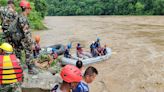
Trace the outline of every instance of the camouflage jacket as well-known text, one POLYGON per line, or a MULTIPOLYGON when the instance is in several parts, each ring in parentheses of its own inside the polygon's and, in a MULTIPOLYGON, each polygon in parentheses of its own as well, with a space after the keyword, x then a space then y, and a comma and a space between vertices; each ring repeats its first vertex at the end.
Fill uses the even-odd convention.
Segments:
MULTIPOLYGON (((17 25, 20 30, 21 31, 23 35, 23 40, 22 38, 23 43, 25 43, 29 45, 27 46, 32 46, 30 45, 34 44, 34 42, 32 38, 32 35, 30 31, 30 27, 29 22, 26 16, 25 16, 21 14, 20 16, 19 14, 18 20, 17 24, 18 23, 17 25)), ((23 45, 24 45, 25 44, 23 44, 23 45)))
POLYGON ((19 83, 8 84, 4 85, 0 85, 0 92, 22 92, 21 85, 21 83, 17 82, 19 83))
POLYGON ((15 21, 14 20, 17 16, 18 15, 16 11, 12 10, 7 6, 5 7, 0 7, 0 18, 2 22, 1 25, 2 25, 2 29, 7 30, 9 26, 11 23, 11 22, 15 21))

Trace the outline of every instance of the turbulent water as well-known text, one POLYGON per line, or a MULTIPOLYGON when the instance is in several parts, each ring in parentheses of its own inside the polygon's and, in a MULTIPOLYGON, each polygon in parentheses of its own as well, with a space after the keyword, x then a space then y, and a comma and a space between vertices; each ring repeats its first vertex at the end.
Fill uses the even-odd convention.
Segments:
POLYGON ((112 56, 109 60, 92 65, 98 68, 99 74, 95 80, 91 85, 90 83, 90 88, 91 92, 164 92, 164 17, 160 16, 82 16, 76 17, 46 17, 44 22, 50 30, 38 31, 33 33, 34 35, 39 34, 41 37, 41 46, 43 47, 55 44, 61 43, 66 45, 69 42, 73 42, 72 52, 75 52, 75 46, 78 41, 84 46, 86 51, 89 50, 89 45, 92 41, 96 40, 96 36, 101 38, 101 45, 107 44, 107 46, 112 48, 113 52, 112 56))

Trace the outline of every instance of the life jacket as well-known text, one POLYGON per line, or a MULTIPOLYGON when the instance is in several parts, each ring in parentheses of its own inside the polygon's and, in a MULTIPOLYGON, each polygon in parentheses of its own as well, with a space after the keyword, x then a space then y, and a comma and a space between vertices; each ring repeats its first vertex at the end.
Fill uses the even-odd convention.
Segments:
POLYGON ((82 47, 78 47, 78 45, 76 48, 78 53, 81 54, 83 51, 82 47))
POLYGON ((18 82, 22 82, 23 72, 23 71, 20 65, 19 64, 19 63, 15 55, 13 54, 9 54, 11 55, 0 55, 0 85, 3 84, 10 84, 18 82))

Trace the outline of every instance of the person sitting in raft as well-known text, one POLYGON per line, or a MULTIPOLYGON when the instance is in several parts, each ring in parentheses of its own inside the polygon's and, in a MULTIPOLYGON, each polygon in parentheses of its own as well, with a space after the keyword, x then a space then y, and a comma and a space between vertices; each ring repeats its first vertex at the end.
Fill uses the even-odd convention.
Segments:
POLYGON ((80 58, 85 58, 83 59, 90 58, 93 56, 88 52, 84 52, 82 48, 80 43, 78 43, 76 48, 77 52, 77 56, 80 58))
POLYGON ((99 47, 97 48, 98 56, 100 56, 104 55, 103 52, 104 48, 103 47, 99 47))
POLYGON ((35 49, 33 50, 33 54, 34 58, 37 58, 41 49, 40 46, 39 41, 40 43, 40 36, 36 35, 38 36, 35 36, 35 49))
POLYGON ((97 55, 100 56, 101 56, 102 53, 101 52, 102 49, 100 43, 100 38, 97 38, 97 39, 94 44, 96 51, 97 55))
POLYGON ((97 39, 94 44, 95 46, 95 48, 97 48, 101 47, 100 42, 100 38, 97 38, 97 39))
POLYGON ((99 56, 106 55, 107 53, 106 47, 108 46, 104 45, 104 47, 98 47, 97 52, 98 50, 99 56))
POLYGON ((108 46, 104 45, 103 51, 103 55, 106 55, 107 54, 107 50, 106 47, 108 46))
POLYGON ((66 48, 64 53, 64 57, 68 58, 72 58, 71 53, 70 55, 70 50, 72 46, 70 45, 72 44, 68 44, 66 48))
POLYGON ((95 49, 95 44, 94 43, 96 42, 93 41, 90 46, 90 51, 92 55, 92 57, 97 57, 99 53, 98 52, 96 48, 95 49))
MULTIPOLYGON (((96 50, 96 54, 97 52, 98 56, 100 56, 104 55, 104 48, 106 52, 106 46, 102 47, 101 48, 100 42, 100 38, 97 38, 96 42, 94 43, 96 50)), ((106 54, 106 53, 105 52, 105 54, 106 54)))

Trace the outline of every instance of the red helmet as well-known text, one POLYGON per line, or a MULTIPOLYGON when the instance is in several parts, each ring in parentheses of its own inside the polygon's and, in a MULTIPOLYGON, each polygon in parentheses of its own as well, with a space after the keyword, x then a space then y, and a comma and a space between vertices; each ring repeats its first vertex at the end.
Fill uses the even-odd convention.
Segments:
POLYGON ((38 44, 40 41, 40 36, 38 35, 35 36, 35 40, 38 44))
POLYGON ((62 69, 60 74, 63 80, 69 83, 74 82, 80 82, 82 80, 82 76, 81 72, 76 66, 70 65, 66 65, 66 66, 62 68, 64 69, 62 69))
POLYGON ((24 0, 22 0, 20 3, 20 7, 23 7, 31 9, 30 3, 28 1, 24 0))

